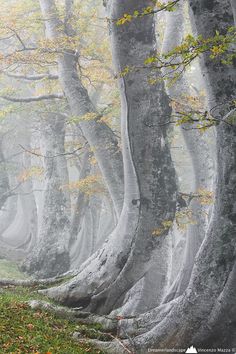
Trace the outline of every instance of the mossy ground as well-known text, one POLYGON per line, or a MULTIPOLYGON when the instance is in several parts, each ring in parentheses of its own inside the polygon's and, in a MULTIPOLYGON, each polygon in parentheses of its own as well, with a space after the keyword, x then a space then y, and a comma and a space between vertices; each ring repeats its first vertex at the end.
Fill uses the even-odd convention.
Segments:
MULTIPOLYGON (((36 292, 37 288, 28 288, 9 286, 0 289, 0 353, 19 353, 24 354, 28 353, 35 354, 50 354, 84 354, 86 353, 97 354, 102 352, 94 348, 88 343, 77 342, 72 339, 73 332, 79 332, 85 335, 92 330, 98 328, 95 326, 86 326, 66 320, 58 318, 57 316, 46 311, 37 310, 33 310, 24 302, 34 299, 42 299, 47 301, 47 299, 36 292)), ((12 266, 5 271, 1 270, 0 274, 6 278, 12 277, 11 268, 15 273, 16 269, 12 266)), ((18 273, 18 278, 21 277, 18 273)))
POLYGON ((6 278, 11 279, 24 279, 28 278, 26 275, 19 271, 18 267, 16 264, 6 260, 2 259, 0 259, 0 278, 2 279, 6 278))

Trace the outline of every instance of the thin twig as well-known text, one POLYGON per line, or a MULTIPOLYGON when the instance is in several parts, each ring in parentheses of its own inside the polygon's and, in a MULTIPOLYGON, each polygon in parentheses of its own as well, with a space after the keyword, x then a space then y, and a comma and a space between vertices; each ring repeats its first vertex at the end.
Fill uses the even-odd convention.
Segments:
POLYGON ((48 156, 37 153, 33 151, 27 149, 23 146, 20 143, 19 145, 24 151, 38 157, 42 157, 48 159, 56 158, 62 156, 73 155, 80 150, 81 150, 87 145, 87 141, 84 145, 78 148, 71 152, 64 153, 58 154, 52 156, 48 156))

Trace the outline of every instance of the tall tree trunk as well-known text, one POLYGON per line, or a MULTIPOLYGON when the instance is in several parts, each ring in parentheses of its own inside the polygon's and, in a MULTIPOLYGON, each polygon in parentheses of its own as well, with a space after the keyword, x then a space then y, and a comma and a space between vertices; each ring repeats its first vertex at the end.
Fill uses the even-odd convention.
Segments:
POLYGON ((99 225, 97 232, 97 237, 95 247, 97 249, 100 247, 107 237, 109 235, 110 235, 114 227, 116 221, 116 217, 115 213, 110 196, 105 196, 103 199, 102 208, 100 216, 99 225))
MULTIPOLYGON (((76 239, 81 229, 81 228, 85 213, 89 203, 89 197, 85 195, 84 191, 79 191, 78 195, 76 199, 76 202, 72 218, 70 232, 71 235, 70 240, 70 247, 72 247, 73 243, 76 239)), ((82 180, 87 177, 90 173, 91 166, 89 161, 89 157, 90 153, 88 149, 86 149, 84 153, 83 158, 81 164, 81 168, 79 176, 79 179, 82 180)))
MULTIPOLYGON (((188 229, 185 235, 186 239, 186 248, 183 256, 182 267, 176 279, 169 289, 163 288, 162 295, 158 290, 160 281, 159 278, 164 276, 155 260, 159 256, 156 253, 153 258, 153 263, 143 279, 132 290, 129 296, 129 304, 125 304, 124 310, 119 309, 119 313, 126 314, 143 313, 157 306, 162 301, 166 302, 181 295, 187 287, 191 274, 195 257, 205 235, 206 219, 206 214, 207 208, 202 207, 197 200, 193 200, 189 207, 193 213, 193 217, 196 224, 188 226, 188 229)), ((204 137, 189 124, 184 124, 181 129, 184 140, 190 156, 194 173, 192 187, 192 192, 196 193, 198 189, 203 189, 212 190, 212 163, 209 148, 204 137)), ((175 11, 166 13, 166 28, 162 48, 162 53, 165 54, 172 50, 179 45, 180 45, 184 34, 184 2, 180 1, 177 5, 175 11)), ((184 74, 182 74, 177 82, 171 84, 166 86, 167 93, 172 100, 179 102, 183 99, 185 101, 191 94, 190 86, 184 74)), ((167 78, 167 84, 177 72, 167 68, 162 69, 163 75, 167 78)), ((170 241, 174 235, 168 235, 170 241)), ((175 267, 175 259, 171 267, 175 267)))
POLYGON ((13 221, 16 215, 17 209, 17 204, 18 196, 16 195, 11 197, 7 200, 7 201, 5 206, 3 210, 0 211, 0 237, 1 239, 2 235, 9 226, 13 221))
MULTIPOLYGON (((34 189, 32 180, 28 178, 28 180, 24 182, 20 189, 20 194, 21 192, 20 198, 24 216, 23 218, 27 223, 28 227, 20 246, 22 248, 29 254, 37 241, 38 229, 38 212, 37 208, 36 201, 33 189, 34 189)), ((30 168, 32 164, 32 155, 24 151, 23 156, 23 164, 26 168, 30 168)), ((23 143, 26 149, 31 150, 32 141, 29 130, 27 136, 27 142, 23 143)))
MULTIPOLYGON (((163 221, 173 221, 176 201, 176 178, 166 137, 166 128, 162 123, 170 118, 171 111, 163 83, 158 82, 152 87, 149 83, 146 70, 138 69, 119 79, 122 105, 122 141, 125 177, 125 194, 123 210, 116 229, 104 245, 103 249, 94 255, 76 278, 67 285, 49 290, 48 294, 69 305, 83 305, 94 311, 102 313, 108 313, 121 304, 127 292, 145 273, 149 267, 154 252, 158 251, 157 262, 163 275, 160 290, 165 285, 168 265, 168 255, 170 251, 166 245, 166 237, 169 227, 163 227, 163 221), (155 231, 160 232, 159 236, 154 236, 155 231)), ((133 0, 122 2, 116 0, 111 2, 110 13, 112 28, 111 28, 114 58, 117 71, 121 72, 127 67, 138 67, 143 66, 145 59, 155 53, 156 46, 153 16, 145 16, 123 26, 117 26, 115 20, 127 13, 134 11, 138 6, 139 11, 148 4, 143 0, 138 2, 133 0)))
MULTIPOLYGON (((236 194, 236 180, 235 176, 236 154, 236 137, 235 110, 226 113, 229 108, 228 102, 233 99, 236 86, 236 78, 233 67, 224 65, 219 61, 212 61, 206 53, 204 59, 204 70, 208 84, 209 104, 211 109, 218 103, 222 121, 217 127, 217 175, 216 198, 210 227, 197 256, 189 285, 183 295, 178 300, 164 318, 160 318, 160 323, 145 334, 137 337, 134 341, 137 353, 143 353, 146 348, 180 348, 187 347, 191 344, 197 347, 205 347, 216 348, 220 345, 231 349, 236 346, 235 327, 236 310, 233 298, 236 285, 235 278, 236 246, 236 210, 235 206, 236 194), (229 124, 223 121, 228 119, 229 124)), ((216 1, 209 3, 204 0, 190 1, 198 33, 206 36, 213 36, 216 29, 225 32, 232 24, 232 10, 228 1, 216 1)), ((147 315, 146 321, 150 320, 147 315)))
POLYGON ((236 0, 230 0, 233 14, 234 19, 234 23, 236 26, 236 0))
MULTIPOLYGON (((17 205, 18 195, 11 195, 9 192, 13 186, 15 187, 18 183, 15 177, 10 175, 8 171, 11 167, 11 163, 14 164, 14 163, 9 161, 9 156, 4 156, 3 145, 3 141, 4 137, 1 135, 0 142, 0 174, 1 178, 0 185, 1 194, 0 199, 0 239, 4 232, 14 220, 17 210, 17 205)), ((14 148, 6 147, 8 148, 4 151, 8 151, 8 154, 15 154, 14 148)))
POLYGON ((6 168, 6 164, 4 156, 3 147, 3 135, 1 135, 0 138, 0 210, 2 209, 9 196, 9 192, 10 188, 9 181, 8 173, 6 168))
POLYGON ((57 116, 48 114, 42 121, 42 127, 44 142, 44 152, 45 182, 44 206, 38 241, 34 246, 33 252, 29 255, 24 263, 23 267, 28 273, 33 274, 39 277, 51 277, 66 272, 70 266, 70 260, 68 246, 69 242, 70 212, 70 201, 65 191, 63 191, 63 186, 66 182, 65 179, 67 174, 66 170, 66 160, 64 146, 65 132, 64 117, 60 115, 57 116))
MULTIPOLYGON (((118 218, 121 212, 123 204, 123 175, 122 156, 119 148, 117 139, 111 129, 105 124, 99 121, 99 114, 91 101, 87 91, 83 85, 77 71, 77 63, 78 59, 76 53, 67 51, 58 57, 58 67, 59 79, 71 109, 72 114, 79 118, 83 117, 90 113, 97 114, 97 118, 89 121, 82 120, 79 124, 83 134, 93 149, 101 171, 113 201, 118 218)), ((45 20, 47 36, 51 39, 56 39, 66 35, 62 30, 63 25, 59 19, 54 0, 39 0, 43 16, 45 20)))
MULTIPOLYGON (((32 243, 34 243, 37 236, 38 226, 37 221, 37 210, 32 182, 30 179, 21 181, 17 178, 13 178, 12 194, 9 192, 9 197, 14 200, 14 194, 19 194, 17 199, 15 200, 16 214, 13 207, 13 213, 14 217, 5 229, 2 235, 3 240, 11 247, 22 251, 20 253, 25 255, 30 251, 32 243)), ((22 172, 22 167, 27 170, 31 168, 31 155, 25 152, 22 152, 22 148, 19 148, 17 144, 24 145, 26 149, 30 149, 31 144, 30 140, 29 127, 25 125, 25 121, 21 120, 22 129, 16 138, 17 151, 18 151, 17 155, 14 159, 14 165, 15 169, 14 173, 15 177, 22 172)))
MULTIPOLYGON (((189 226, 185 235, 186 239, 186 245, 181 269, 175 281, 170 288, 164 301, 169 301, 176 297, 181 296, 188 284, 194 263, 195 257, 197 253, 205 235, 207 220, 206 215, 209 208, 203 207, 195 198, 188 207, 192 211, 195 224, 189 226)), ((181 124, 181 130, 187 149, 190 155, 194 176, 193 174, 192 188, 191 192, 196 193, 201 189, 210 191, 212 190, 213 166, 210 150, 206 137, 203 136, 201 132, 196 129, 196 125, 188 124, 181 124)), ((184 3, 182 0, 178 3, 175 11, 166 13, 166 30, 163 42, 162 51, 164 55, 181 44, 184 34, 185 23, 184 12, 184 3), (171 35, 175 32, 175 36, 171 35)), ((163 69, 164 76, 168 78, 167 81, 171 80, 176 73, 180 75, 177 81, 167 86, 167 91, 171 99, 177 102, 186 101, 191 95, 191 89, 185 73, 181 73, 181 68, 173 73, 173 69, 163 69)))

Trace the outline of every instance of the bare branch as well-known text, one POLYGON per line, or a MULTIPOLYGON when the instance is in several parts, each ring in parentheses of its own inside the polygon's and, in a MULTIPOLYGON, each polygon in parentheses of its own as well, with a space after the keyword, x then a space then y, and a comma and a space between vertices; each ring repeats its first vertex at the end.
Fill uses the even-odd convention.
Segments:
POLYGON ((48 156, 37 153, 33 151, 29 150, 25 148, 21 145, 19 145, 24 151, 29 153, 35 156, 50 159, 62 156, 71 155, 73 155, 80 150, 81 150, 87 145, 87 141, 84 145, 78 148, 71 152, 64 153, 58 154, 52 156, 48 156))
POLYGON ((5 279, 0 279, 0 285, 1 287, 8 286, 18 286, 27 287, 44 286, 52 285, 57 283, 61 280, 63 280, 63 276, 59 276, 57 277, 45 279, 41 279, 35 280, 37 279, 23 280, 5 279))
POLYGON ((4 201, 4 202, 10 197, 16 195, 14 192, 16 190, 25 182, 19 182, 18 184, 11 189, 1 195, 0 200, 0 201, 4 201))
POLYGON ((20 43, 25 50, 26 48, 26 46, 22 39, 15 29, 13 29, 9 27, 6 27, 11 31, 12 31, 20 43))
POLYGON ((52 80, 56 80, 58 79, 58 75, 48 74, 29 75, 15 74, 4 72, 3 71, 4 75, 5 75, 12 78, 25 80, 28 81, 37 81, 45 79, 52 80))
MULTIPOLYGON (((144 11, 138 14, 137 17, 142 17, 147 15, 151 15, 164 11, 173 11, 174 7, 174 6, 178 4, 180 0, 175 0, 171 1, 168 1, 166 5, 161 6, 157 8, 155 8, 155 5, 151 11, 147 11, 147 12, 144 11)), ((106 18, 106 20, 114 22, 116 22, 120 20, 120 18, 114 19, 110 19, 106 18)))
POLYGON ((17 103, 28 103, 41 101, 46 100, 59 99, 63 99, 64 97, 64 95, 62 94, 51 94, 47 95, 44 95, 28 97, 18 97, 4 96, 0 96, 0 98, 5 99, 5 100, 17 103))
POLYGON ((23 196, 30 195, 37 192, 44 192, 47 190, 43 189, 33 189, 29 192, 21 192, 13 193, 8 197, 15 196, 20 196, 18 195, 23 196))

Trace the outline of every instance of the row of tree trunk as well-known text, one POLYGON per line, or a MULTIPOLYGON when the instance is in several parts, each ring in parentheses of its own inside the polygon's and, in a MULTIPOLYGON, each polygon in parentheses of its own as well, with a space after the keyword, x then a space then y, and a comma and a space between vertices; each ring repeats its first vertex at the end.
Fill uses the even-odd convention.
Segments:
MULTIPOLYGON (((35 221, 37 217, 37 206, 31 198, 32 219, 27 231, 31 238, 27 242, 28 252, 23 264, 23 269, 38 277, 50 277, 65 273, 72 268, 78 268, 72 280, 44 292, 66 306, 81 307, 88 311, 102 315, 135 317, 119 320, 120 335, 124 337, 124 345, 138 353, 144 353, 150 348, 186 348, 191 345, 198 347, 236 347, 236 308, 234 298, 236 283, 236 197, 235 157, 236 143, 235 110, 231 102, 235 99, 236 78, 234 65, 225 65, 217 58, 212 60, 208 51, 200 57, 201 74, 207 97, 208 110, 213 111, 218 120, 216 127, 216 179, 214 188, 213 156, 205 137, 196 129, 196 125, 185 124, 181 126, 181 132, 191 159, 194 176, 192 192, 202 189, 215 191, 215 200, 212 208, 205 208, 194 198, 189 205, 195 217, 195 223, 186 230, 184 250, 180 250, 181 265, 174 282, 172 276, 178 263, 173 256, 179 253, 173 247, 173 239, 176 235, 175 223, 180 191, 169 142, 169 123, 172 119, 171 100, 177 101, 191 94, 190 84, 186 74, 180 73, 178 81, 170 86, 163 84, 162 75, 174 78, 172 71, 166 68, 153 70, 143 64, 146 59, 156 55, 158 44, 156 38, 156 27, 160 24, 153 13, 136 17, 122 25, 117 25, 117 20, 136 11, 140 13, 154 2, 143 0, 108 0, 105 5, 108 14, 113 61, 118 78, 121 106, 121 132, 122 152, 117 138, 111 128, 99 121, 99 113, 83 83, 77 69, 78 53, 66 51, 58 56, 58 78, 72 114, 80 118, 92 112, 98 117, 90 121, 80 120, 76 127, 76 133, 85 143, 82 158, 78 159, 80 179, 84 179, 94 170, 89 161, 92 149, 109 195, 90 198, 80 191, 75 200, 75 210, 71 212, 71 197, 61 186, 68 184, 69 179, 65 147, 65 113, 47 114, 41 119, 43 165, 45 177, 43 207, 39 226, 35 221)), ((214 36, 217 31, 225 35, 229 27, 235 26, 235 0, 218 1, 188 0, 192 31, 205 38, 214 36)), ((166 31, 161 49, 164 54, 181 44, 184 31, 184 1, 180 0, 175 11, 166 14, 166 31)), ((66 34, 54 0, 39 0, 45 23, 46 38, 53 40, 59 39, 66 34)), ((9 176, 3 168, 0 184, 1 193, 0 208, 8 201, 10 187, 9 176)), ((121 353, 121 346, 118 342, 101 344, 107 351, 121 353)), ((0 150, 0 165, 4 166, 4 152, 0 150)), ((8 219, 15 220, 15 216, 8 215, 8 219)), ((69 36, 75 33, 69 30, 69 36)), ((32 191, 34 186, 27 186, 32 191)))

